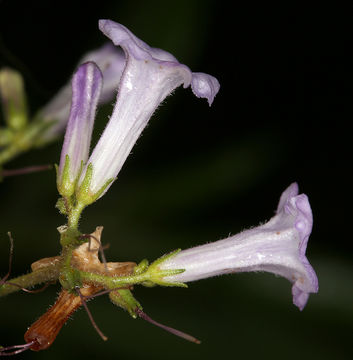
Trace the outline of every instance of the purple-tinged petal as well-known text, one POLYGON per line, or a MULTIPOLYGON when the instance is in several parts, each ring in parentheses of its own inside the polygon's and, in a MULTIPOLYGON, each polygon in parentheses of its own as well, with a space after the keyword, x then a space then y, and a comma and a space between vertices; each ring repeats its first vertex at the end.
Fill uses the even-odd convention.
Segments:
POLYGON ((65 135, 64 143, 62 149, 58 174, 58 184, 61 184, 63 172, 67 156, 69 156, 70 163, 69 176, 70 183, 74 183, 79 174, 82 164, 87 162, 88 157, 91 137, 96 110, 102 86, 102 74, 98 67, 92 62, 87 62, 79 67, 72 79, 72 98, 70 114, 65 135))
MULTIPOLYGON (((116 93, 125 64, 125 56, 122 50, 118 49, 109 42, 98 49, 90 52, 85 55, 80 59, 79 64, 80 64, 90 61, 95 62, 102 72, 104 81, 100 98, 98 103, 103 104, 109 102, 116 96, 116 93)), ((68 83, 41 109, 37 115, 37 117, 47 122, 56 122, 51 126, 50 126, 38 140, 38 143, 41 144, 52 140, 56 138, 64 132, 69 117, 72 91, 70 82, 68 83)))
POLYGON ((113 100, 116 96, 117 91, 120 81, 120 79, 126 64, 126 61, 124 53, 121 49, 116 48, 112 43, 107 43, 98 50, 87 53, 81 60, 80 63, 91 61, 97 64, 101 71, 103 75, 103 85, 101 95, 99 101, 100 105, 101 104, 107 103, 113 100))
POLYGON ((132 32, 122 25, 109 20, 100 20, 99 23, 100 30, 108 37, 112 40, 115 45, 123 47, 129 53, 137 60, 152 60, 163 63, 170 66, 183 66, 185 70, 189 72, 183 84, 184 88, 188 87, 191 81, 192 92, 199 98, 207 98, 209 105, 211 105, 220 87, 218 80, 212 76, 207 74, 195 72, 191 73, 190 69, 184 65, 180 64, 174 56, 168 52, 158 48, 153 48, 135 36, 132 32))
MULTIPOLYGON (((188 87, 191 83, 194 76, 188 67, 179 63, 173 55, 161 49, 152 48, 138 38, 122 25, 109 20, 99 20, 99 26, 101 31, 112 40, 114 44, 121 47, 125 53, 126 59, 126 65, 120 81, 117 99, 111 118, 92 154, 85 169, 82 173, 79 184, 83 181, 88 165, 92 163, 93 173, 90 188, 91 193, 96 193, 110 180, 116 177, 135 143, 159 104, 175 89, 180 86, 188 87)), ((217 80, 205 74, 195 74, 193 90, 197 96, 207 98, 210 104, 218 90, 217 80)), ((101 196, 107 191, 110 185, 105 188, 101 196)))
MULTIPOLYGON (((135 36, 131 31, 124 26, 111 20, 103 19, 99 21, 99 28, 107 37, 111 39, 113 43, 117 46, 121 46, 124 50, 127 53, 137 60, 153 60, 157 61, 175 63, 175 65, 181 65, 174 56, 166 51, 157 48, 153 48, 148 45, 140 39, 135 36)), ((190 71, 187 67, 186 69, 190 71)), ((191 73, 190 76, 191 79, 191 73)))
MULTIPOLYGON (((306 195, 302 194, 297 196, 296 201, 296 206, 298 210, 295 226, 300 236, 301 240, 299 246, 299 257, 301 261, 306 269, 308 278, 309 278, 311 286, 316 290, 312 292, 318 292, 318 280, 316 274, 305 255, 306 251, 307 245, 312 228, 313 221, 312 214, 309 202, 306 195)), ((308 299, 308 292, 301 282, 299 282, 294 284, 292 288, 293 300, 294 304, 298 306, 302 311, 308 299)))
POLYGON ((191 87, 194 94, 198 97, 205 98, 208 100, 209 106, 211 106, 214 99, 220 88, 220 84, 216 78, 210 75, 202 73, 192 73, 192 78, 191 87))
POLYGON ((280 200, 276 215, 265 224, 242 232, 226 239, 182 251, 173 257, 169 258, 160 265, 161 270, 176 269, 186 269, 183 273, 164 278, 169 282, 186 282, 229 273, 256 271, 264 271, 283 276, 293 283, 292 291, 294 304, 302 311, 310 293, 316 293, 318 289, 318 281, 315 272, 309 263, 305 255, 306 246, 312 227, 312 215, 307 196, 303 194, 298 195, 298 184, 292 184, 283 193, 280 200))

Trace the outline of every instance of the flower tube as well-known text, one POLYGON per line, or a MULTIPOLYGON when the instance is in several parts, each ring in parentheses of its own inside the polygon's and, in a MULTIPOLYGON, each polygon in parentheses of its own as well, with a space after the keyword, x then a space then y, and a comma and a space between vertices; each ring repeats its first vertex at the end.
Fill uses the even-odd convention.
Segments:
POLYGON ((303 194, 298 195, 298 185, 294 182, 282 194, 275 216, 263 225, 247 230, 226 239, 180 251, 174 256, 168 257, 160 266, 160 270, 184 269, 184 272, 163 278, 166 282, 173 283, 188 282, 204 278, 231 273, 259 271, 270 272, 284 277, 293 283, 292 290, 293 302, 301 311, 305 306, 310 293, 316 293, 318 289, 318 280, 314 270, 308 261, 305 254, 307 245, 313 222, 311 209, 307 196, 303 194))
POLYGON ((57 183, 59 193, 64 196, 71 196, 74 192, 74 187, 84 163, 85 164, 88 158, 91 138, 96 109, 102 86, 102 74, 98 67, 92 62, 87 62, 79 67, 72 79, 72 100, 70 114, 68 122, 61 154, 60 163, 58 168, 57 183))
POLYGON ((206 98, 210 106, 219 89, 219 83, 214 77, 201 73, 192 73, 188 67, 178 62, 174 56, 163 50, 150 47, 138 38, 122 25, 109 20, 99 20, 99 26, 102 32, 111 39, 116 46, 120 46, 124 51, 126 58, 125 67, 119 85, 117 99, 112 115, 87 164, 80 177, 79 186, 83 182, 87 174, 87 170, 91 170, 89 184, 85 183, 86 190, 93 199, 101 196, 105 193, 119 172, 132 148, 154 112, 159 105, 173 90, 181 85, 185 88, 190 85, 194 94, 198 97, 206 98))

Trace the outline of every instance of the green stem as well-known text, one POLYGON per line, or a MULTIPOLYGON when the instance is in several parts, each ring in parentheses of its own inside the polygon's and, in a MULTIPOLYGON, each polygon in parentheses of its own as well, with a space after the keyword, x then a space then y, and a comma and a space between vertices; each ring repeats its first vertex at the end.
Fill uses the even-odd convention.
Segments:
POLYGON ((80 234, 78 230, 74 227, 64 227, 58 231, 61 233, 60 242, 62 246, 61 259, 61 263, 59 280, 63 288, 67 290, 74 290, 75 287, 79 285, 77 281, 78 281, 77 276, 74 276, 78 273, 71 265, 72 256, 74 250, 78 244, 78 239, 80 234))
POLYGON ((68 245, 68 246, 63 247, 62 256, 62 261, 61 272, 69 271, 72 269, 71 264, 72 257, 73 253, 74 247, 68 245))
POLYGON ((4 296, 21 290, 22 287, 27 289, 39 284, 57 280, 59 276, 60 270, 60 262, 57 262, 42 268, 36 270, 28 274, 26 274, 10 280, 6 283, 0 286, 0 296, 4 296), (10 284, 15 284, 19 286, 17 286, 10 284))
POLYGON ((81 214, 85 207, 85 205, 80 202, 78 202, 76 206, 71 208, 70 211, 68 215, 68 228, 77 230, 79 221, 81 214))
POLYGON ((103 286, 108 289, 115 289, 120 287, 133 285, 144 282, 149 280, 149 275, 146 273, 141 274, 117 277, 112 277, 94 273, 79 271, 80 279, 84 282, 88 282, 103 286))

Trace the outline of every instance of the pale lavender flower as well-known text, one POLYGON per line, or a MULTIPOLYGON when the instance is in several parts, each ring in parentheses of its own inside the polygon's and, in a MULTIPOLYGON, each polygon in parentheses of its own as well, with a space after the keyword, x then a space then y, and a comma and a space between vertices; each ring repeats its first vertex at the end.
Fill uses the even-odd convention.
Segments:
POLYGON ((313 222, 311 208, 307 196, 303 194, 298 195, 298 185, 294 182, 282 194, 275 216, 266 223, 223 240, 184 250, 162 262, 160 266, 160 270, 177 269, 186 269, 183 273, 163 278, 168 282, 188 282, 204 278, 231 273, 255 271, 264 271, 273 273, 284 277, 293 283, 292 289, 293 303, 301 310, 305 307, 310 293, 316 293, 318 289, 318 280, 314 270, 307 260, 305 253, 313 222))
MULTIPOLYGON (((192 90, 196 96, 206 98, 210 106, 219 89, 219 83, 214 77, 201 73, 192 73, 188 67, 178 62, 174 56, 163 50, 150 47, 138 38, 122 25, 109 20, 99 20, 99 26, 101 31, 112 40, 114 44, 122 48, 126 57, 125 67, 119 85, 117 100, 110 120, 98 142, 81 176, 79 183, 83 181, 88 166, 92 166, 93 172, 89 188, 90 194, 95 194, 111 180, 115 179, 131 150, 153 113, 159 105, 173 90, 181 85, 185 88, 191 85, 192 90)), ((108 188, 110 183, 100 195, 101 197, 108 188)))
MULTIPOLYGON (((80 59, 79 64, 82 64, 89 61, 95 62, 102 72, 104 81, 101 95, 99 101, 100 104, 107 103, 113 99, 116 93, 125 64, 125 56, 123 52, 115 47, 109 42, 98 49, 90 52, 85 55, 80 59)), ((67 82, 59 91, 37 114, 37 118, 49 123, 50 122, 54 122, 44 133, 39 136, 38 141, 39 144, 43 144, 56 138, 64 132, 69 116, 72 93, 71 84, 67 82)))
MULTIPOLYGON (((67 186, 72 187, 77 179, 84 163, 86 162, 88 158, 91 138, 96 109, 102 86, 102 74, 98 67, 92 62, 87 62, 79 67, 72 79, 72 98, 70 114, 68 122, 61 154, 57 180, 58 184, 58 188, 67 186), (64 174, 65 165, 69 167, 66 170, 68 174, 64 174), (63 184, 63 176, 67 176, 66 177, 63 184)), ((73 192, 74 189, 69 191, 73 192)))

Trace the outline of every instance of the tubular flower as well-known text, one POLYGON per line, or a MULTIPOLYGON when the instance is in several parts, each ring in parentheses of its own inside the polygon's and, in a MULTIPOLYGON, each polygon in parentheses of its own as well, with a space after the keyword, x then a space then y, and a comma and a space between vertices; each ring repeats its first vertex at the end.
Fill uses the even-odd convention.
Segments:
POLYGON ((79 67, 72 80, 72 100, 70 114, 61 154, 60 163, 58 169, 57 183, 59 191, 61 195, 70 196, 74 193, 74 187, 83 165, 88 159, 90 143, 96 109, 102 86, 102 74, 98 67, 92 62, 87 62, 79 67))
MULTIPOLYGON (((100 104, 106 103, 112 100, 115 96, 123 69, 125 65, 125 57, 123 52, 115 47, 111 43, 107 43, 100 48, 90 52, 85 55, 80 59, 79 64, 91 61, 96 63, 102 72, 104 82, 101 95, 99 101, 100 104)), ((64 132, 69 116, 72 93, 71 84, 67 83, 55 96, 38 112, 37 117, 48 123, 53 122, 53 124, 39 137, 38 142, 40 145, 58 137, 64 132)))
POLYGON ((316 293, 318 289, 318 280, 314 270, 307 260, 305 253, 313 222, 311 208, 307 196, 303 194, 298 195, 298 185, 294 182, 282 194, 275 216, 263 225, 259 226, 222 240, 181 251, 174 256, 170 257, 160 265, 160 270, 179 269, 185 269, 183 273, 165 277, 165 281, 170 283, 177 282, 188 282, 204 278, 231 273, 257 271, 266 271, 282 276, 292 282, 293 303, 301 310, 305 307, 310 293, 316 293))
POLYGON ((111 117, 105 129, 82 172, 79 182, 80 186, 85 180, 85 191, 92 196, 99 193, 99 197, 105 193, 119 172, 132 148, 154 112, 159 105, 173 90, 181 85, 185 88, 190 85, 194 94, 198 97, 206 98, 210 106, 219 89, 219 83, 214 77, 201 73, 192 73, 188 67, 178 62, 174 56, 163 50, 150 47, 134 35, 124 26, 109 20, 99 20, 99 26, 101 31, 112 40, 115 45, 121 47, 125 54, 126 61, 119 85, 116 103, 111 117), (87 171, 91 179, 87 182, 87 171))

